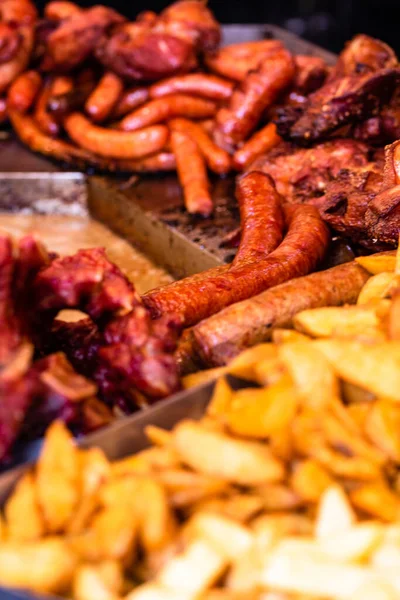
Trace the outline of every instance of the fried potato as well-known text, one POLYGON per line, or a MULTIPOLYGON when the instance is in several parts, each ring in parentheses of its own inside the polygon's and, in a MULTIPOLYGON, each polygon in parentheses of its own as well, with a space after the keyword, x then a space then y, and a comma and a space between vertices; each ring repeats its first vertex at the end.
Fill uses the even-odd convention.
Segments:
POLYGON ((276 358, 277 354, 277 349, 273 344, 267 343, 265 344, 260 344, 250 348, 242 352, 229 363, 227 370, 230 374, 250 381, 257 381, 257 376, 255 369, 256 365, 269 360, 276 358))
POLYGON ((182 461, 194 469, 206 474, 217 476, 224 480, 244 485, 248 485, 281 480, 284 476, 284 468, 282 463, 273 456, 265 445, 252 442, 242 441, 221 433, 208 431, 199 424, 191 421, 182 421, 174 430, 174 443, 182 461))
POLYGON ((329 405, 333 399, 339 395, 339 392, 337 379, 329 363, 324 356, 311 343, 300 341, 284 344, 279 349, 279 355, 289 373, 302 400, 317 410, 321 410, 329 405))
POLYGON ((238 435, 254 438, 267 438, 282 430, 287 429, 295 416, 298 405, 298 398, 290 376, 283 376, 279 381, 267 388, 255 389, 245 389, 235 392, 230 403, 225 412, 225 422, 230 431, 238 435))
POLYGON ((392 300, 388 317, 388 335, 389 339, 394 340, 400 340, 400 294, 396 293, 392 300))
POLYGON ((308 341, 309 337, 293 329, 280 329, 278 328, 273 330, 272 335, 272 340, 275 344, 279 344, 291 342, 304 341, 308 341))
POLYGON ((166 488, 170 505, 176 508, 183 508, 188 507, 197 502, 204 501, 224 492, 229 491, 229 483, 216 477, 192 472, 176 471, 171 471, 162 472, 158 478, 166 488), (185 475, 184 480, 180 474, 181 473, 185 475), (180 481, 178 486, 177 474, 180 481))
POLYGON ((232 519, 241 523, 245 523, 263 510, 264 504, 263 500, 257 494, 243 493, 234 493, 233 495, 209 499, 198 503, 193 506, 194 511, 210 512, 222 515, 230 519, 232 519))
POLYGON ((369 345, 349 340, 319 340, 313 343, 326 357, 333 367, 337 374, 345 380, 366 389, 379 396, 393 400, 400 401, 400 342, 391 341, 373 345, 369 345))
POLYGON ((137 488, 134 496, 135 504, 134 513, 137 520, 139 540, 145 551, 149 553, 159 551, 169 544, 174 538, 176 530, 176 525, 174 517, 167 500, 167 495, 163 487, 155 480, 148 478, 140 478, 137 482, 137 488))
POLYGON ((379 306, 371 305, 366 306, 326 307, 305 310, 297 314, 293 320, 296 329, 313 337, 320 338, 330 337, 334 335, 345 335, 346 331, 350 331, 353 335, 358 333, 362 333, 365 329, 370 329, 379 328, 381 322, 377 313, 379 306))
POLYGON ((203 539, 210 543, 218 552, 229 561, 236 560, 250 548, 253 542, 253 536, 251 531, 246 527, 226 517, 208 512, 198 512, 189 522, 186 528, 186 532, 191 539, 203 539))
POLYGON ((354 592, 373 578, 375 572, 363 566, 337 563, 319 555, 316 551, 312 552, 307 546, 296 548, 289 547, 284 539, 266 559, 264 568, 261 574, 261 583, 266 587, 297 594, 308 594, 312 597, 339 599, 351 599, 354 592))
POLYGON ((359 295, 357 302, 358 305, 364 305, 370 303, 375 302, 387 297, 396 278, 396 275, 392 272, 382 272, 370 278, 363 287, 359 295))
POLYGON ((372 579, 365 584, 362 584, 361 587, 356 590, 352 596, 352 600, 394 600, 398 597, 395 589, 389 584, 380 580, 377 581, 372 579))
POLYGON ((172 440, 172 436, 170 432, 166 430, 156 426, 152 425, 145 426, 145 433, 149 440, 153 445, 162 447, 166 446, 170 444, 172 440))
POLYGON ((216 383, 211 400, 207 408, 207 414, 220 420, 225 421, 225 415, 229 407, 233 397, 233 392, 225 377, 220 377, 216 383))
POLYGON ((105 561, 96 565, 83 565, 78 568, 74 576, 73 585, 73 596, 78 600, 116 600, 123 589, 123 575, 121 566, 118 562, 112 561, 105 561))
POLYGON ((72 579, 76 563, 76 559, 64 540, 56 537, 49 537, 45 539, 30 543, 6 542, 0 545, 0 584, 20 588, 27 588, 40 593, 62 593, 67 590, 72 579))
POLYGON ((380 480, 375 482, 367 483, 353 490, 349 493, 352 504, 364 513, 372 517, 380 519, 385 522, 397 522, 400 518, 400 497, 390 489, 384 480, 380 480))
POLYGON ((364 423, 366 433, 378 448, 395 462, 400 462, 400 406, 390 401, 384 400, 377 400, 370 408, 366 417, 365 424, 364 423))
POLYGON ((263 501, 265 510, 269 512, 280 511, 286 511, 293 510, 301 506, 303 503, 302 499, 298 496, 296 492, 284 484, 273 483, 269 483, 261 486, 257 486, 255 489, 257 493, 263 501))
POLYGON ((373 275, 379 274, 383 272, 394 272, 396 267, 396 252, 391 251, 387 252, 384 252, 368 256, 358 257, 354 260, 369 272, 373 275))
POLYGON ((79 454, 71 435, 60 421, 56 421, 48 429, 43 448, 37 464, 36 475, 37 498, 44 517, 47 531, 53 533, 62 531, 68 524, 77 506, 79 498, 79 471, 80 467, 79 454))
POLYGON ((80 483, 81 489, 81 497, 78 505, 72 516, 70 521, 67 526, 67 530, 69 534, 76 534, 83 530, 98 506, 99 502, 98 491, 101 485, 109 478, 111 470, 110 465, 103 451, 98 448, 92 448, 80 452, 81 469, 81 479, 80 483))
POLYGON ((291 476, 291 485, 296 494, 306 502, 315 503, 319 501, 322 495, 334 482, 334 481, 330 474, 316 461, 312 459, 306 459, 295 466, 295 468, 291 476))
POLYGON ((350 529, 356 523, 356 516, 342 487, 338 485, 333 485, 324 491, 319 504, 315 526, 315 534, 318 539, 322 539, 330 536, 338 532, 350 529))
POLYGON ((219 552, 207 540, 195 540, 188 544, 183 553, 170 560, 166 566, 159 573, 157 579, 160 584, 168 589, 175 591, 187 600, 195 599, 214 584, 223 572, 228 563, 225 557, 219 552))
POLYGON ((226 367, 218 367, 216 368, 210 369, 190 374, 182 378, 182 384, 184 389, 190 389, 190 388, 205 384, 215 380, 221 376, 226 372, 226 367))
POLYGON ((379 545, 383 538, 383 525, 375 522, 366 522, 364 523, 356 524, 344 531, 338 531, 336 534, 332 532, 329 536, 322 537, 318 542, 318 546, 322 553, 329 558, 339 562, 358 562, 367 560, 379 545))
POLYGON ((13 493, 6 503, 4 510, 7 526, 7 533, 10 540, 21 542, 26 541, 33 541, 43 536, 45 532, 45 526, 41 512, 40 512, 37 500, 35 483, 33 473, 27 472, 18 482, 13 493))

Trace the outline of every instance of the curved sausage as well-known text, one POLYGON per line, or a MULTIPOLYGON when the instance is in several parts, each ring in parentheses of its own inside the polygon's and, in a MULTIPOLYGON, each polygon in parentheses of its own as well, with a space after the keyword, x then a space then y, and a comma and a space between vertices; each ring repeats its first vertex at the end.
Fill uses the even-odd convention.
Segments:
POLYGON ((122 95, 120 99, 117 103, 113 112, 113 117, 119 118, 124 116, 143 104, 148 101, 149 97, 149 92, 148 88, 144 87, 137 87, 126 90, 122 95))
POLYGON ((265 178, 263 173, 256 170, 241 178, 238 184, 236 194, 240 210, 241 236, 239 248, 231 267, 233 268, 253 262, 262 260, 278 247, 282 240, 285 223, 279 195, 269 178, 265 178))
POLYGON ((231 97, 233 90, 233 83, 225 79, 209 74, 195 73, 172 77, 163 80, 152 85, 149 90, 151 98, 157 98, 179 93, 190 94, 218 101, 227 100, 231 97))
POLYGON ((201 125, 187 119, 174 119, 169 122, 170 127, 172 131, 179 131, 187 135, 195 142, 202 153, 210 170, 218 174, 225 174, 229 172, 231 168, 231 159, 229 154, 224 150, 220 148, 215 143, 209 136, 201 125))
POLYGON ((32 150, 57 159, 68 162, 72 160, 83 163, 85 165, 93 162, 90 154, 81 149, 61 140, 52 138, 41 131, 32 117, 14 110, 9 109, 9 117, 13 128, 22 142, 32 150))
POLYGON ((44 134, 55 137, 59 134, 60 130, 59 124, 52 113, 48 109, 48 102, 52 92, 52 82, 48 79, 45 83, 37 98, 34 113, 34 118, 39 127, 44 134))
POLYGON ((106 120, 112 112, 118 101, 123 91, 124 85, 122 81, 118 76, 111 72, 107 72, 102 77, 97 85, 85 103, 85 111, 96 123, 100 123, 106 120))
POLYGON ((213 209, 212 199, 210 193, 210 184, 208 178, 205 161, 196 143, 188 136, 182 132, 172 131, 170 137, 171 149, 175 156, 178 177, 182 187, 186 209, 190 214, 200 214, 203 216, 209 216, 213 209))
POLYGON ((101 156, 119 159, 134 158, 141 158, 161 151, 164 147, 167 141, 169 133, 168 128, 163 125, 157 125, 133 132, 125 132, 99 127, 94 125, 83 115, 79 113, 73 113, 67 116, 64 122, 64 126, 70 138, 81 147, 87 150, 101 156))
POLYGON ((288 281, 252 298, 232 305, 195 326, 191 331, 192 345, 195 351, 208 366, 225 364, 245 348, 270 339, 273 328, 290 327, 294 316, 304 309, 355 303, 361 289, 369 277, 368 273, 354 261, 327 270, 288 281))
POLYGON ((108 165, 108 169, 113 171, 145 173, 162 172, 176 171, 176 160, 174 154, 170 152, 163 151, 158 153, 141 159, 133 160, 123 160, 115 161, 108 165))
POLYGON ((246 140, 256 127, 264 111, 275 101, 277 97, 291 82, 295 73, 294 59, 286 49, 281 49, 266 56, 257 70, 249 73, 244 80, 235 90, 232 96, 228 108, 223 107, 219 110, 216 117, 216 125, 215 138, 218 144, 229 149, 246 140))
POLYGON ((233 157, 233 166, 240 171, 247 169, 255 159, 275 146, 282 140, 276 131, 276 126, 274 123, 270 123, 263 128, 255 133, 250 139, 246 141, 240 149, 236 151, 233 157))
MULTIPOLYGON (((267 257, 260 261, 240 265, 219 276, 193 282, 177 291, 169 291, 168 286, 148 293, 142 299, 154 316, 170 312, 180 314, 185 326, 190 326, 232 304, 256 295, 267 289, 297 276, 305 275, 313 269, 323 257, 329 242, 329 231, 314 207, 303 205, 293 205, 285 209, 288 226, 288 233, 278 248, 267 257)), ((265 177, 264 184, 266 191, 266 202, 276 202, 277 194, 271 178, 265 177)))
POLYGON ((203 119, 214 116, 216 112, 216 106, 214 102, 181 94, 177 94, 152 100, 125 117, 120 123, 120 128, 125 131, 133 131, 154 124, 160 123, 176 117, 185 117, 191 119, 203 119))
POLYGON ((29 71, 19 75, 8 90, 7 100, 8 104, 11 109, 17 110, 23 113, 27 112, 33 104, 42 85, 42 79, 40 75, 37 71, 29 71))

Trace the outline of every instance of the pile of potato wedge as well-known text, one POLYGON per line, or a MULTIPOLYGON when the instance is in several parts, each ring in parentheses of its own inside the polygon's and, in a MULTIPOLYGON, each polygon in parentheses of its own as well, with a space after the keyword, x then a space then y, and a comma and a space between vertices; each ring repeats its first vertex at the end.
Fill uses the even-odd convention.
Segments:
POLYGON ((294 329, 274 331, 273 341, 247 350, 226 367, 186 377, 186 387, 217 376, 214 392, 206 414, 200 421, 184 420, 170 432, 152 426, 146 430, 152 446, 140 453, 111 463, 98 448, 79 449, 62 423, 56 422, 49 428, 38 464, 22 477, 4 507, 0 530, 0 584, 87 600, 395 600, 400 597, 400 256, 382 254, 356 259, 372 274, 354 306, 307 310, 295 316, 294 329), (250 382, 235 390, 228 375, 250 382))

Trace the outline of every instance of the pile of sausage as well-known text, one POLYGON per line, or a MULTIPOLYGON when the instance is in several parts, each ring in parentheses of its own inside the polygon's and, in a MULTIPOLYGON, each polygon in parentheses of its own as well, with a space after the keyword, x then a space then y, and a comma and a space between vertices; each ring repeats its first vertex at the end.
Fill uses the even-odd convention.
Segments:
POLYGON ((269 40, 239 44, 220 50, 221 34, 220 27, 204 3, 197 0, 179 0, 157 15, 148 10, 131 23, 113 10, 102 6, 82 9, 73 3, 55 0, 46 5, 43 19, 39 19, 29 0, 1 0, 0 91, 2 97, 2 119, 8 118, 20 139, 33 150, 65 161, 112 171, 139 172, 177 170, 184 192, 187 211, 207 216, 213 209, 207 170, 223 175, 234 169, 242 171, 260 154, 277 144, 280 139, 267 111, 288 93, 307 94, 323 82, 328 72, 327 66, 318 58, 291 55, 279 41, 269 40))

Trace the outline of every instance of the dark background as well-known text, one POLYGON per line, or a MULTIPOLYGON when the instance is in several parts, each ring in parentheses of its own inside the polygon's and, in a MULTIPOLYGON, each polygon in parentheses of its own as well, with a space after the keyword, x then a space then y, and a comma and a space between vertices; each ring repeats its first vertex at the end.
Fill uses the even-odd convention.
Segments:
MULTIPOLYGON (((219 21, 226 23, 272 23, 285 27, 307 39, 335 52, 339 51, 345 41, 360 31, 385 40, 400 54, 400 4, 399 0, 241 0, 209 0, 209 4, 219 21)), ((137 0, 128 3, 124 0, 100 0, 96 2, 85 0, 77 0, 78 4, 88 6, 100 2, 111 5, 122 13, 133 18, 140 10, 151 9, 158 12, 169 4, 168 0, 137 0)), ((43 0, 38 3, 43 5, 43 0)))

